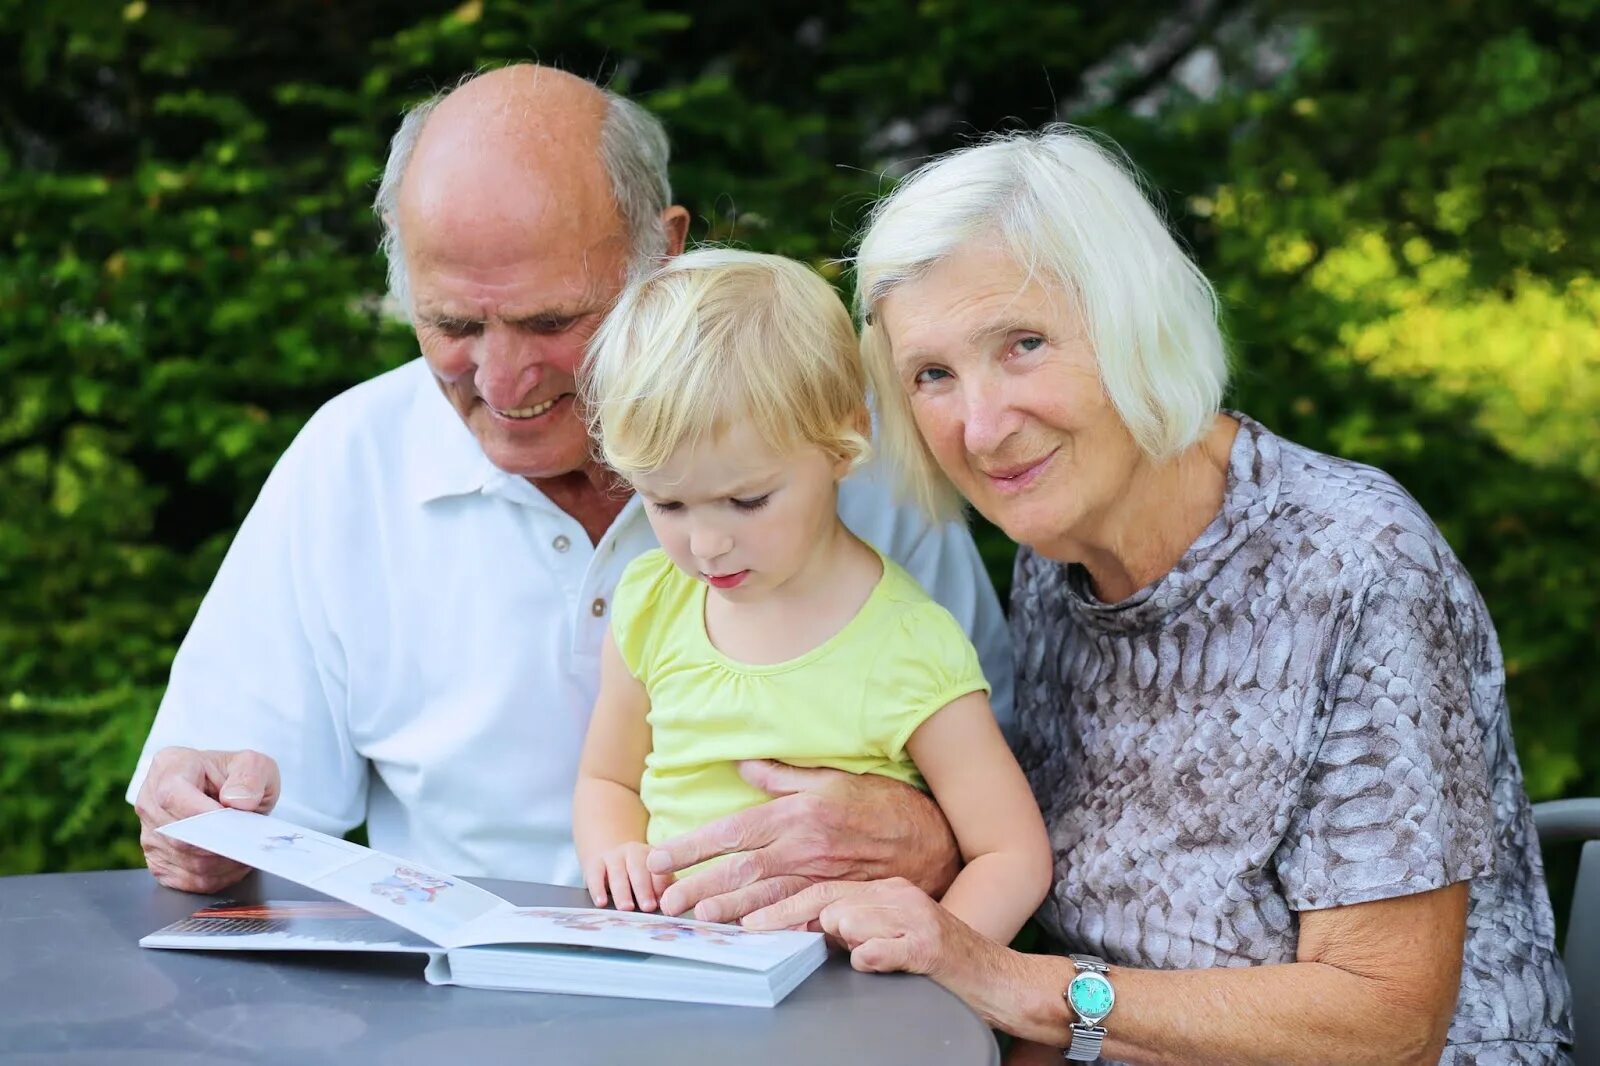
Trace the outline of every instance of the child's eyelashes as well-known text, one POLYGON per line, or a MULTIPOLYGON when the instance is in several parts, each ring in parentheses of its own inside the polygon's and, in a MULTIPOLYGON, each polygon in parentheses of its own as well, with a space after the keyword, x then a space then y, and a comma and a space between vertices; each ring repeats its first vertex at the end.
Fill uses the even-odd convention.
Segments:
MULTIPOLYGON (((771 492, 756 497, 744 498, 729 498, 729 503, 737 510, 745 512, 753 512, 759 510, 767 505, 771 497, 771 492)), ((648 505, 659 513, 671 513, 680 512, 684 506, 680 501, 651 500, 648 505)))

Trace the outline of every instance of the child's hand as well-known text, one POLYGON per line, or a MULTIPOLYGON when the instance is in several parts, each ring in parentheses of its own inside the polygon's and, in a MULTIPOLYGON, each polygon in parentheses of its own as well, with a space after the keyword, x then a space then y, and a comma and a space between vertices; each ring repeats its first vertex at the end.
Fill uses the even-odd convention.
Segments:
POLYGON ((604 907, 610 899, 619 910, 656 911, 661 894, 673 879, 671 874, 653 874, 647 869, 646 858, 652 850, 650 845, 640 842, 629 842, 590 858, 584 867, 585 883, 595 904, 604 907))

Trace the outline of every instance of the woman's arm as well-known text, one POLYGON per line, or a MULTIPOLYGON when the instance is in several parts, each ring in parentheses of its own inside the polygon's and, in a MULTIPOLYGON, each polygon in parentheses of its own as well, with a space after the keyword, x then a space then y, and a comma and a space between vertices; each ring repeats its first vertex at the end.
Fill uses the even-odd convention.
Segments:
POLYGON ((923 722, 907 742, 908 751, 954 831, 965 865, 942 898, 943 905, 975 930, 1001 943, 1008 943, 1038 906, 1049 889, 1053 871, 1050 845, 1037 803, 1022 772, 1000 732, 986 695, 980 690, 954 700, 923 722))
MULTIPOLYGON (((1165 971, 1112 967, 1116 1005, 1103 1024, 1108 1032, 1103 1055, 1142 1066, 1225 1064, 1418 1066, 1438 1063, 1455 1006, 1465 937, 1467 884, 1460 883, 1425 893, 1317 911, 1300 912, 1300 948, 1294 964, 1165 971)), ((1076 970, 1065 957, 1020 954, 983 937, 906 881, 840 882, 818 885, 744 919, 749 928, 781 928, 812 920, 849 946, 857 970, 924 972, 960 996, 989 1024, 1024 1039, 1060 1048, 1069 1043, 1072 1016, 1062 994, 1076 970)))
MULTIPOLYGON (((607 903, 608 860, 627 862, 616 853, 623 845, 637 843, 642 847, 637 862, 645 884, 661 884, 666 879, 652 879, 643 867, 648 814, 638 794, 651 739, 647 716, 651 705, 645 687, 630 673, 609 632, 603 642, 599 693, 584 742, 574 796, 573 817, 574 839, 587 887, 598 906, 607 903)), ((640 877, 611 878, 613 893, 621 907, 630 884, 637 890, 640 877)), ((640 902, 653 909, 657 891, 646 892, 640 902)))
MULTIPOLYGON (((1297 962, 1279 965, 1166 971, 1111 967, 1116 1006, 1106 1020, 1105 1056, 1137 1064, 1337 1064, 1389 1066, 1438 1062, 1456 1003, 1465 936, 1468 885, 1461 883, 1420 894, 1299 914, 1300 934, 1297 962)), ((1061 994, 1076 971, 1069 959, 990 952, 973 967, 952 966, 947 984, 993 1024, 1023 1038, 1060 1047, 1069 1042, 1072 1016, 1061 994)))

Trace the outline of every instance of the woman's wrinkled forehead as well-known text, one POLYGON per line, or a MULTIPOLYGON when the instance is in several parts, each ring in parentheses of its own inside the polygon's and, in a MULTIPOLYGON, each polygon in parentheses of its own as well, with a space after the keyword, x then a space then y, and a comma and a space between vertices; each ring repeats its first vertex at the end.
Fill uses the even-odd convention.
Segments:
POLYGON ((1011 251, 994 240, 965 244, 921 273, 889 290, 874 307, 874 326, 885 330, 898 363, 955 347, 972 348, 1015 331, 1060 332, 1064 324, 1079 324, 1077 301, 1070 288, 1034 266, 1021 263, 1011 251))

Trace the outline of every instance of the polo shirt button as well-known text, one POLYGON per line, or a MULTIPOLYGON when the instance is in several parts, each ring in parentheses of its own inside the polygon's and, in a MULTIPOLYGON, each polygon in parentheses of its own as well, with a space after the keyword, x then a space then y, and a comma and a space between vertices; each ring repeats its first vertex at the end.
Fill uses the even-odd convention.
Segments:
POLYGON ((565 553, 570 546, 570 541, 568 537, 564 535, 559 535, 553 540, 552 545, 556 551, 565 553))
POLYGON ((591 605, 591 612, 596 618, 604 615, 606 607, 606 602, 604 598, 596 598, 591 605))

